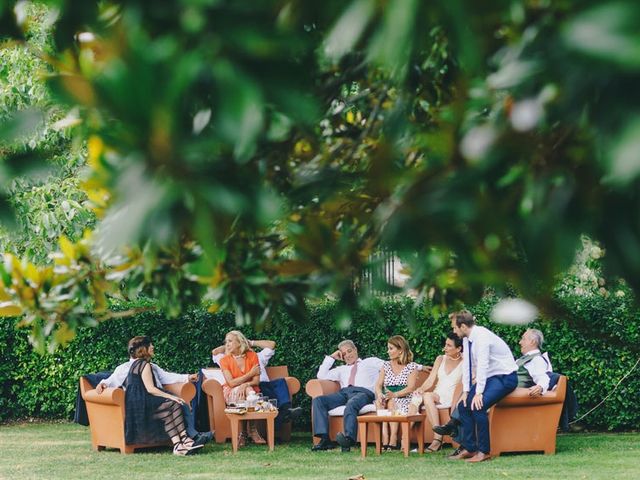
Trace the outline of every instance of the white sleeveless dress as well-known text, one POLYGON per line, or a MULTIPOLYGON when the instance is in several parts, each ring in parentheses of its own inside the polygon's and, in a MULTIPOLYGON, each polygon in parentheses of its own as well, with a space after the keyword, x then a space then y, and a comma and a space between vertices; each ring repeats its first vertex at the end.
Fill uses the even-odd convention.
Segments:
POLYGON ((440 403, 436 405, 438 409, 450 408, 453 398, 454 391, 457 385, 462 380, 462 362, 460 362, 448 375, 445 370, 445 366, 446 358, 443 358, 437 373, 437 383, 434 392, 439 395, 440 403))

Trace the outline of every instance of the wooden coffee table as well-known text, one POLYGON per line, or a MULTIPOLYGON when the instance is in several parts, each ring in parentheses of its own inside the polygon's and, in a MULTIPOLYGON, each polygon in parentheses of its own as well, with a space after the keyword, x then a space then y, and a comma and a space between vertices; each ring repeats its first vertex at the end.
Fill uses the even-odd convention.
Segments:
POLYGON ((361 456, 366 458, 367 442, 367 429, 369 425, 374 429, 376 452, 380 456, 382 449, 382 444, 381 437, 382 429, 381 427, 383 422, 394 423, 400 423, 402 435, 404 456, 409 457, 409 429, 410 423, 414 422, 419 425, 418 444, 419 455, 424 453, 425 415, 389 416, 379 416, 374 414, 372 415, 363 415, 357 417, 359 431, 358 435, 361 440, 361 456))
POLYGON ((278 415, 278 411, 269 411, 265 412, 248 412, 243 414, 229 413, 224 412, 230 423, 233 454, 238 452, 238 436, 240 424, 241 421, 260 420, 266 420, 267 432, 267 443, 269 451, 273 451, 275 443, 274 424, 275 417, 278 415))

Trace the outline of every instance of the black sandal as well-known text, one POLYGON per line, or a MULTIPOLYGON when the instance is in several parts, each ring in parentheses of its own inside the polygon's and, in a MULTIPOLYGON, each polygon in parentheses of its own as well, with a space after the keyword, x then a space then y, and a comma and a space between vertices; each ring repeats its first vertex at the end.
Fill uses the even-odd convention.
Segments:
POLYGON ((434 449, 430 446, 426 448, 426 451, 430 453, 435 453, 441 450, 442 448, 442 440, 436 439, 435 438, 432 442, 432 444, 436 442, 438 442, 438 444, 437 448, 434 449))

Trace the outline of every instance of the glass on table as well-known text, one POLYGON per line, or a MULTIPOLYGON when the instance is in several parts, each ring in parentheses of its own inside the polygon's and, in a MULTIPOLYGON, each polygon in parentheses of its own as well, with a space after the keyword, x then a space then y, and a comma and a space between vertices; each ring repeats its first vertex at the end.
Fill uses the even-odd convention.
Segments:
POLYGON ((268 401, 269 407, 270 405, 270 410, 275 411, 279 410, 278 409, 278 402, 276 398, 269 398, 268 401))

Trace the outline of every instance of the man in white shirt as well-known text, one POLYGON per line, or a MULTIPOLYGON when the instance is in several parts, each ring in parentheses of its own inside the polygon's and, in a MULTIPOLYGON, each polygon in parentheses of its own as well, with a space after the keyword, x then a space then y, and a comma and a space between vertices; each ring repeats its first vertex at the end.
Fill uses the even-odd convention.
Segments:
POLYGON ((543 334, 540 330, 534 329, 528 329, 523 334, 519 343, 522 355, 516 362, 518 369, 518 388, 528 388, 530 396, 534 397, 544 395, 549 388, 550 380, 548 373, 552 371, 551 365, 548 359, 541 353, 540 348, 544 340, 543 334))
POLYGON ((339 382, 341 389, 336 393, 313 398, 312 408, 314 436, 319 437, 321 442, 312 447, 312 451, 330 450, 333 446, 328 437, 329 419, 329 411, 342 405, 346 406, 343 419, 344 432, 339 432, 336 439, 344 451, 349 451, 351 446, 355 443, 357 436, 357 415, 361 408, 375 400, 374 388, 384 361, 375 357, 360 359, 355 344, 350 340, 344 340, 338 345, 338 349, 330 355, 326 355, 317 373, 317 379, 339 382), (345 365, 332 368, 336 360, 344 361, 345 365))
MULTIPOLYGON (((105 388, 113 388, 126 387, 125 383, 127 379, 131 366, 136 359, 130 357, 128 361, 118 366, 109 377, 101 381, 96 387, 96 392, 101 395, 105 388)), ((157 365, 152 363, 152 372, 156 382, 159 386, 176 383, 196 382, 198 378, 198 374, 179 374, 165 371, 157 365)), ((198 432, 195 428, 195 422, 192 411, 188 405, 182 405, 187 435, 193 439, 196 444, 203 445, 212 439, 213 435, 211 432, 198 432)), ((137 336, 132 338, 128 343, 128 351, 131 355, 134 344, 142 337, 137 336)))
POLYGON ((474 316, 468 311, 456 312, 452 320, 452 327, 454 332, 463 339, 463 391, 458 408, 462 425, 464 438, 462 444, 463 450, 451 459, 465 459, 471 463, 481 462, 490 459, 490 437, 487 410, 517 387, 518 381, 517 371, 518 367, 508 346, 502 339, 486 328, 476 325, 474 316), (475 385, 471 380, 475 368, 475 385))
MULTIPOLYGON (((276 379, 271 381, 267 373, 266 368, 270 360, 275 355, 276 342, 269 340, 249 340, 249 344, 252 349, 259 348, 257 354, 259 362, 260 387, 262 393, 268 397, 277 399, 279 409, 279 413, 275 420, 277 429, 284 423, 295 420, 300 417, 302 410, 299 406, 292 409, 288 387, 284 379, 276 379)), ((215 364, 219 365, 221 360, 225 354, 225 346, 222 345, 212 350, 212 359, 215 364)))

